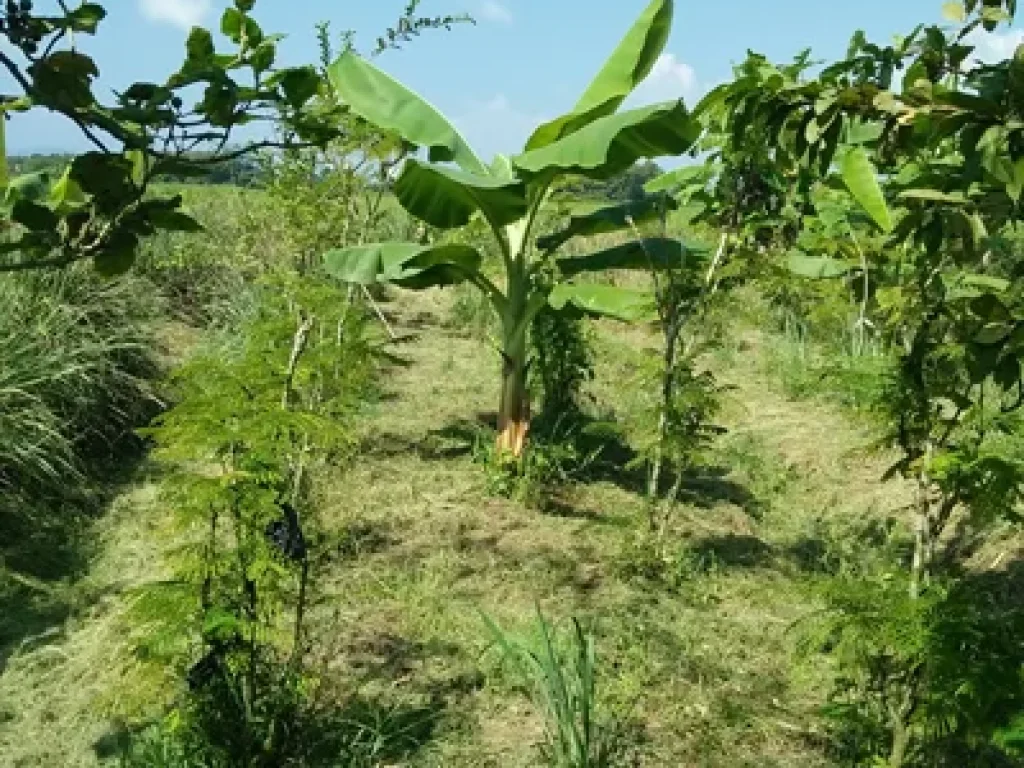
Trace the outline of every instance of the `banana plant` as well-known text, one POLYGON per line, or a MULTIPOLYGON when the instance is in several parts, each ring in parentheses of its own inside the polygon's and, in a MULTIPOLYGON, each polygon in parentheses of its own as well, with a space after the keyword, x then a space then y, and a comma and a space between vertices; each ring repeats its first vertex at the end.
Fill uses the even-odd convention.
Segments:
POLYGON ((538 217, 558 180, 571 175, 604 181, 628 169, 640 159, 683 154, 695 145, 701 130, 680 99, 620 112, 623 102, 652 69, 667 42, 673 14, 673 0, 653 0, 641 14, 571 111, 536 128, 520 154, 484 163, 448 120, 426 101, 350 50, 339 57, 328 70, 337 97, 357 116, 427 153, 407 159, 393 188, 398 201, 412 216, 436 228, 456 229, 479 217, 487 224, 500 253, 504 275, 495 282, 484 272, 482 252, 464 244, 377 243, 335 250, 324 255, 328 272, 349 283, 389 283, 413 290, 468 282, 483 291, 499 318, 502 364, 497 443, 498 454, 522 456, 531 419, 527 382, 528 335, 532 320, 545 306, 635 321, 653 311, 653 297, 641 291, 586 283, 581 276, 606 269, 647 269, 654 262, 679 261, 687 249, 676 241, 655 238, 636 241, 582 257, 556 260, 564 281, 544 286, 534 279, 538 266, 569 238, 632 228, 646 216, 658 213, 656 206, 640 206, 632 210, 611 208, 571 219, 566 230, 536 241, 538 217))

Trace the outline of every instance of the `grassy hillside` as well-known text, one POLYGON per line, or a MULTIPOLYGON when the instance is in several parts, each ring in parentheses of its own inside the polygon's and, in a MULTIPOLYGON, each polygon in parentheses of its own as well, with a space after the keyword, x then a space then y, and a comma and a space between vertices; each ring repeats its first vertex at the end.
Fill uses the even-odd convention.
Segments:
MULTIPOLYGON (((495 654, 481 611, 515 633, 533 632, 536 605, 556 621, 573 614, 595 620, 602 698, 627 716, 624 738, 641 766, 831 766, 820 708, 831 685, 830 665, 821 657, 796 655, 803 619, 820 607, 813 585, 852 556, 848 528, 895 514, 902 500, 892 484, 879 485, 887 458, 875 454, 870 431, 826 403, 790 400, 771 364, 773 339, 747 326, 734 327, 730 343, 706 361, 729 387, 722 421, 729 431, 715 446, 712 462, 693 471, 663 551, 654 552, 643 535, 643 503, 635 476, 615 466, 564 490, 545 513, 488 493, 487 475, 474 459, 482 422, 493 407, 494 355, 482 341, 451 326, 453 292, 394 293, 383 308, 404 341, 395 351, 406 361, 385 371, 382 395, 360 422, 361 446, 355 465, 317 490, 332 546, 316 623, 322 661, 343 716, 374 727, 380 738, 375 764, 422 766, 535 766, 542 722, 495 654)), ((10 766, 94 766, 114 750, 120 723, 136 722, 164 692, 128 648, 126 611, 132 586, 161 577, 162 510, 145 467, 114 501, 95 531, 100 546, 86 573, 64 586, 67 614, 14 633, 2 648, 0 756, 10 766)), ((622 385, 635 367, 639 347, 654 341, 641 333, 610 322, 597 328, 598 372, 592 389, 600 405, 616 408, 627 423, 633 393, 622 385)))

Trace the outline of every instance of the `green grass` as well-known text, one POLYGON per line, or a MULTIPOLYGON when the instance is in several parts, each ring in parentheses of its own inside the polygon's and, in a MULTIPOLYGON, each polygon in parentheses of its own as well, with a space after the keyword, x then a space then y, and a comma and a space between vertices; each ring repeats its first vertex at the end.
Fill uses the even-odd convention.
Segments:
POLYGON ((94 548, 93 521, 141 455, 141 444, 131 431, 146 422, 159 405, 152 383, 157 371, 157 351, 152 322, 158 307, 149 284, 133 277, 108 282, 87 270, 75 268, 61 273, 0 276, 0 563, 0 671, 19 644, 34 644, 79 609, 87 596, 69 585, 86 571, 94 548))
MULTIPOLYGON (((526 635, 535 627, 536 606, 558 624, 574 616, 593 625, 602 703, 625 716, 623 736, 639 765, 651 766, 827 766, 823 723, 817 713, 831 685, 830 665, 819 656, 797 662, 798 621, 819 607, 811 585, 846 557, 844 519, 883 519, 899 507, 901 488, 878 483, 887 460, 871 449, 872 435, 824 402, 794 401, 768 369, 771 338, 747 332, 743 344, 708 359, 728 389, 723 422, 730 430, 689 483, 662 550, 652 553, 643 535, 643 501, 629 472, 614 473, 565 489, 548 515, 487 493, 487 477, 472 455, 474 437, 495 409, 498 360, 485 342, 450 328, 452 292, 389 293, 382 309, 407 340, 393 350, 408 361, 383 376, 384 395, 363 420, 360 460, 321 480, 316 491, 332 543, 323 599, 316 609, 316 635, 329 682, 326 708, 377 724, 381 739, 402 744, 383 764, 415 766, 537 766, 545 721, 503 666, 481 612, 515 635, 526 635)), ((100 527, 100 550, 86 577, 66 587, 77 602, 71 612, 51 617, 51 633, 11 655, 0 677, 0 763, 21 766, 94 766, 119 721, 137 722, 168 690, 133 658, 123 637, 128 586, 160 577, 159 554, 148 546, 165 519, 144 479, 115 503, 100 527)), ((630 385, 641 349, 655 342, 644 330, 600 322, 595 398, 627 427, 639 403, 630 385)))

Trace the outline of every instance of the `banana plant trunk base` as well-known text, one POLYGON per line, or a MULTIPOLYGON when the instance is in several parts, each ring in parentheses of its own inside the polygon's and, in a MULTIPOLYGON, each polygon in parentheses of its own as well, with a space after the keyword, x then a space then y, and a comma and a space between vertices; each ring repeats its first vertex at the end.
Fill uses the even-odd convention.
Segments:
POLYGON ((527 386, 526 366, 523 360, 518 357, 506 357, 504 368, 498 422, 498 434, 496 445, 499 456, 511 456, 517 459, 521 458, 525 450, 531 421, 530 404, 527 386))
POLYGON ((525 450, 530 424, 528 419, 506 421, 501 427, 497 439, 497 450, 500 455, 510 455, 517 459, 521 458, 525 450))

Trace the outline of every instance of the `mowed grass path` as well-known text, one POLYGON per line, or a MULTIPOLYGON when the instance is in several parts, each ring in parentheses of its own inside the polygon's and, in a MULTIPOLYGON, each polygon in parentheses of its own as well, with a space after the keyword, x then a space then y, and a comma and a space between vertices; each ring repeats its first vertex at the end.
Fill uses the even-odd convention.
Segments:
MULTIPOLYGON (((639 580, 629 575, 642 557, 643 504, 629 472, 610 473, 560 494, 556 515, 489 495, 484 467, 473 462, 473 439, 495 407, 497 358, 487 344, 448 327, 451 293, 399 294, 383 306, 405 339, 395 351, 408 361, 384 373, 382 397, 363 421, 360 458, 319 488, 322 517, 330 539, 316 615, 321 660, 337 696, 335 706, 371 719, 392 747, 381 751, 381 765, 535 767, 543 723, 498 663, 481 612, 513 632, 532 632, 537 604, 554 621, 574 615, 595 621, 603 697, 629 717, 627 733, 641 766, 826 767, 822 723, 815 713, 829 687, 830 669, 825 659, 794 660, 800 620, 817 608, 810 586, 831 554, 829 533, 839 522, 894 514, 902 502, 900 489, 878 484, 887 462, 870 449, 871 436, 826 405, 788 401, 763 373, 761 335, 751 333, 709 362, 729 388, 722 423, 730 429, 686 488, 686 500, 669 525, 668 581, 639 580)), ((119 693, 137 671, 120 638, 124 588, 160 573, 146 540, 161 527, 161 513, 151 488, 141 480, 98 527, 104 547, 86 580, 71 588, 79 600, 67 621, 12 655, 0 676, 0 766, 96 765, 96 741, 109 731, 112 714, 138 712, 137 697, 119 693)), ((597 330, 600 357, 594 393, 600 403, 628 415, 634 396, 627 384, 646 334, 603 323, 597 330)))

